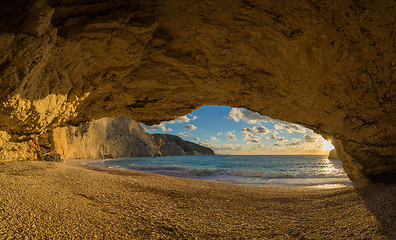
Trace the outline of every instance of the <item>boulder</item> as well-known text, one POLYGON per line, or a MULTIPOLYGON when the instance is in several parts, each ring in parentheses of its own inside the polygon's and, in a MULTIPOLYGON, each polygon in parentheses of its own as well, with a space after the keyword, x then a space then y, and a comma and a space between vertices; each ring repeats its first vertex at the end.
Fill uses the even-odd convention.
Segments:
POLYGON ((329 153, 328 159, 339 159, 339 158, 335 149, 332 149, 329 153))

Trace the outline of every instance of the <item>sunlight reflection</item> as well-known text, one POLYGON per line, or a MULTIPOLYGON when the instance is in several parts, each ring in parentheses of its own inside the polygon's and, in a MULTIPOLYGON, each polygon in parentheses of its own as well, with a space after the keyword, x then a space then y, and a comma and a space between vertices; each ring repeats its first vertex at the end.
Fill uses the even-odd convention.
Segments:
POLYGON ((322 163, 321 163, 323 166, 320 173, 318 174, 329 175, 337 175, 342 174, 342 170, 338 168, 334 165, 332 161, 326 158, 324 158, 322 163))
POLYGON ((309 186, 309 188, 313 188, 326 189, 344 188, 345 187, 350 186, 350 184, 345 184, 346 183, 342 184, 325 184, 321 185, 309 186))

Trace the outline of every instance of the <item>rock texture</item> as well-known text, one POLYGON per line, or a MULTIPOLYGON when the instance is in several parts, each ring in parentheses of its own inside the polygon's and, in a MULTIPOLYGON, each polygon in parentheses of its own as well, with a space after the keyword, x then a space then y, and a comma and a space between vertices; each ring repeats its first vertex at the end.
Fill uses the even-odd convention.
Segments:
POLYGON ((32 161, 36 160, 51 161, 62 161, 61 155, 55 152, 50 141, 49 135, 45 133, 32 140, 17 143, 9 141, 10 137, 7 133, 0 131, 0 142, 2 143, 0 146, 0 162, 13 161, 32 161))
POLYGON ((332 149, 329 153, 328 159, 339 159, 339 158, 335 149, 332 149))
POLYGON ((38 160, 41 160, 54 162, 58 162, 63 160, 60 154, 55 151, 54 146, 54 141, 53 137, 51 133, 44 133, 39 136, 37 140, 38 156, 38 160))
POLYGON ((98 159, 124 157, 132 156, 136 157, 157 156, 161 155, 151 136, 146 133, 139 123, 133 121, 129 118, 125 117, 119 117, 117 118, 105 118, 86 123, 78 127, 73 127, 57 128, 53 130, 53 141, 55 151, 61 154, 64 159, 98 159))
POLYGON ((215 155, 214 151, 210 148, 199 145, 192 142, 186 141, 177 136, 168 134, 152 134, 155 143, 158 147, 160 151, 163 156, 174 155, 215 155))
POLYGON ((1 132, 0 130, 0 156, 1 162, 10 161, 20 161, 39 160, 39 153, 38 155, 39 147, 37 141, 31 140, 23 142, 15 143, 17 142, 11 142, 9 141, 10 137, 6 132, 1 132))
POLYGON ((336 148, 350 178, 356 182, 396 182, 396 162, 395 155, 396 133, 394 121, 396 114, 394 102, 395 87, 392 83, 396 76, 396 2, 377 0, 370 1, 340 0, 321 1, 313 0, 234 0, 203 1, 149 0, 126 1, 118 0, 29 0, 8 1, 2 0, 0 13, 0 130, 6 131, 12 141, 27 140, 48 129, 69 124, 76 125, 89 120, 123 115, 150 124, 184 115, 203 105, 215 104, 246 108, 274 118, 304 125, 336 143, 336 148))

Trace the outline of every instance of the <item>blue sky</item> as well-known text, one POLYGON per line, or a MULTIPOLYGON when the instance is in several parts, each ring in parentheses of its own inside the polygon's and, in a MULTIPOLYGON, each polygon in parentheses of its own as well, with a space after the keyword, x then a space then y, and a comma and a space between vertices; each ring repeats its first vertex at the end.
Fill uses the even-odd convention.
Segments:
POLYGON ((218 154, 264 155, 265 154, 327 154, 333 148, 330 142, 326 141, 319 135, 310 130, 299 125, 269 118, 242 108, 233 108, 226 106, 218 106, 204 106, 191 113, 171 121, 163 122, 159 125, 150 126, 142 125, 148 133, 164 133, 177 135, 186 140, 210 147, 218 154))

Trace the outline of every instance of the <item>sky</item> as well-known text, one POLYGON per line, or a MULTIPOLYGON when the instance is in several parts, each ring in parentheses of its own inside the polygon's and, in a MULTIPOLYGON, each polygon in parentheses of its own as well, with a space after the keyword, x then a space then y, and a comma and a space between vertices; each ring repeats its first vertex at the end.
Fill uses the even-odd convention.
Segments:
POLYGON ((324 140, 322 136, 316 134, 311 130, 299 125, 274 119, 255 113, 243 108, 234 108, 226 106, 203 106, 191 113, 173 120, 164 122, 158 125, 148 126, 142 124, 147 133, 163 133, 177 135, 183 139, 189 141, 212 148, 216 154, 247 155, 327 155, 333 147, 329 141, 324 140))

